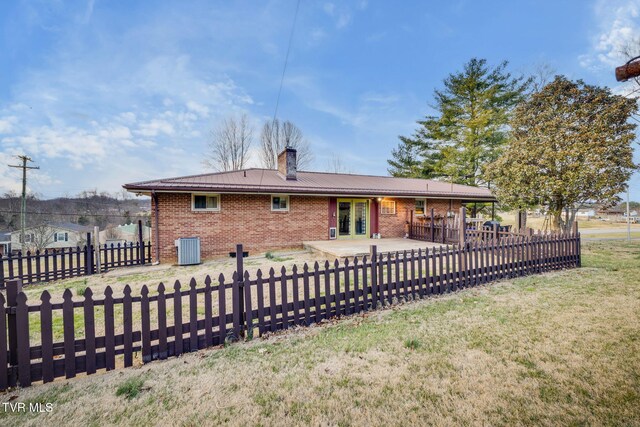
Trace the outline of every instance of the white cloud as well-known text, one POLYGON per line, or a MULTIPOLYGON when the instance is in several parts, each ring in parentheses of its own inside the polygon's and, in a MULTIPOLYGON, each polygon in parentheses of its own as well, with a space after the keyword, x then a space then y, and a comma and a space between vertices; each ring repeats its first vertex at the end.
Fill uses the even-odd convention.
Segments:
POLYGON ((167 121, 159 119, 154 119, 144 123, 140 123, 139 127, 134 133, 144 136, 156 136, 162 133, 166 135, 173 135, 175 131, 173 125, 167 121))
POLYGON ((323 9, 328 15, 333 16, 333 15, 335 11, 335 4, 328 2, 323 5, 323 9))
POLYGON ((196 102, 189 100, 186 105, 188 109, 198 114, 203 117, 208 117, 210 112, 209 108, 206 106, 196 102))
POLYGON ((622 52, 632 44, 636 43, 637 54, 640 54, 640 24, 639 20, 640 12, 640 0, 599 0, 594 7, 594 11, 598 24, 598 31, 592 38, 592 44, 590 52, 579 56, 579 63, 586 68, 594 68, 611 67, 623 64, 629 58, 622 52))
POLYGON ((0 134, 7 134, 11 133, 14 129, 15 124, 18 122, 18 118, 15 116, 9 116, 1 118, 0 119, 0 134))
POLYGON ((133 124, 136 122, 137 118, 136 114, 132 112, 123 112, 125 113, 120 113, 118 117, 124 122, 128 124, 133 124))
MULTIPOLYGON (((344 4, 342 4, 338 7, 333 3, 328 2, 328 3, 323 4, 323 9, 326 14, 333 19, 335 25, 337 29, 341 29, 346 27, 351 21, 351 17, 350 8, 344 4)), ((356 6, 360 9, 366 8, 366 4, 360 4, 356 6)))

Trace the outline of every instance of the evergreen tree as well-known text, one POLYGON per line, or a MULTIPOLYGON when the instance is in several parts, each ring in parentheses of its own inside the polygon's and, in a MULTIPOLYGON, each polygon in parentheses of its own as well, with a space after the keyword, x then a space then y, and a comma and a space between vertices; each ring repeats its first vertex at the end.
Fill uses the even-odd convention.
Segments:
POLYGON ((388 170, 389 174, 395 177, 418 177, 422 175, 422 163, 419 157, 420 155, 416 146, 412 144, 410 139, 400 136, 402 142, 397 149, 392 149, 392 158, 387 161, 391 167, 388 170))
POLYGON ((423 120, 416 122, 420 125, 412 137, 401 137, 399 147, 392 152, 392 159, 388 161, 391 166, 390 173, 395 176, 409 176, 431 178, 443 178, 457 183, 473 185, 487 185, 487 180, 484 175, 484 167, 497 158, 508 137, 508 122, 513 108, 523 99, 530 81, 522 78, 515 78, 506 71, 507 61, 491 69, 484 59, 473 58, 466 64, 462 72, 451 74, 444 80, 444 90, 435 90, 434 95, 436 115, 428 116, 423 120), (415 166, 415 162, 420 162, 420 167, 415 166))

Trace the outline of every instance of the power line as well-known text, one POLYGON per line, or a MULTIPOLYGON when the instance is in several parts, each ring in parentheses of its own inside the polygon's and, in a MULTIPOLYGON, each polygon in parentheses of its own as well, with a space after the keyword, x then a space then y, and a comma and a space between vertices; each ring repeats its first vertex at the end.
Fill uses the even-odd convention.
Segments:
POLYGON ((275 122, 277 115, 282 88, 289 57, 290 52, 296 23, 300 4, 300 0, 297 1, 297 3, 293 23, 291 29, 284 65, 277 97, 275 108, 274 115, 272 123, 276 123, 275 122))

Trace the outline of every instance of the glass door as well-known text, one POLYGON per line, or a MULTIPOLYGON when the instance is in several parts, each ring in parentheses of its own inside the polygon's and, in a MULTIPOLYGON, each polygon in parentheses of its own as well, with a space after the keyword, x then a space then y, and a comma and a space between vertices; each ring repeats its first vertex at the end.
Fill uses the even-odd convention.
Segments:
POLYGON ((365 238, 369 236, 368 213, 368 201, 365 199, 339 199, 337 204, 338 216, 338 238, 365 238))
POLYGON ((338 236, 343 237, 350 236, 351 232, 351 223, 352 205, 351 201, 338 201, 338 236))
POLYGON ((354 227, 353 234, 356 236, 368 236, 367 230, 368 226, 367 221, 367 201, 365 200, 363 201, 353 201, 354 209, 354 227))

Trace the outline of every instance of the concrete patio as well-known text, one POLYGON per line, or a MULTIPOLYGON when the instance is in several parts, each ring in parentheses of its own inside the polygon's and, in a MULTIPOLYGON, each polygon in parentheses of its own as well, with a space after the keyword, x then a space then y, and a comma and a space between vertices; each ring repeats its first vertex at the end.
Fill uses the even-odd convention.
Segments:
POLYGON ((320 253, 328 257, 334 257, 339 258, 368 255, 370 254, 370 245, 377 245, 378 253, 396 252, 406 251, 442 246, 439 244, 409 239, 401 238, 384 238, 382 239, 369 239, 335 240, 309 241, 303 242, 305 249, 320 253))

